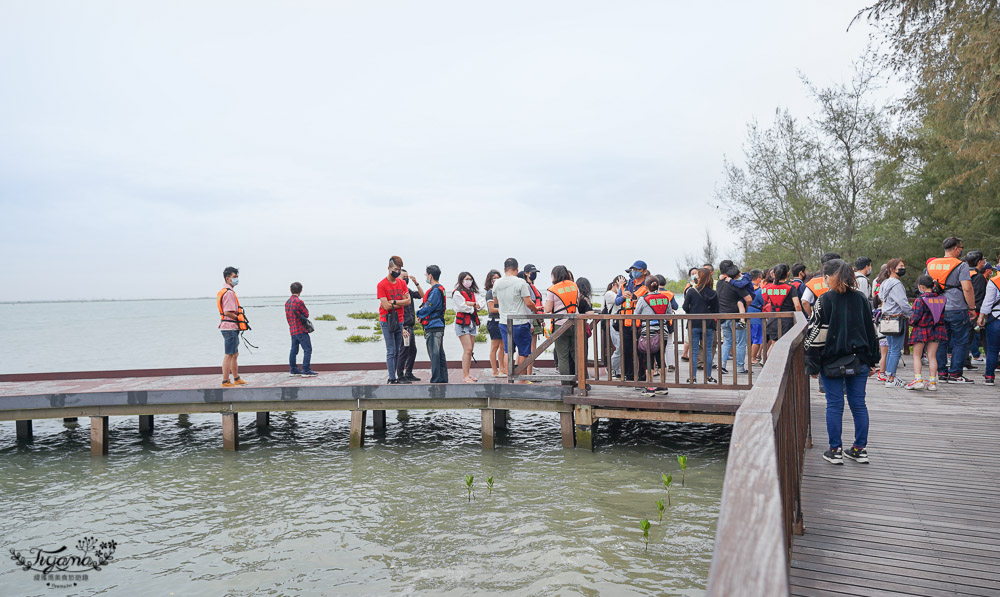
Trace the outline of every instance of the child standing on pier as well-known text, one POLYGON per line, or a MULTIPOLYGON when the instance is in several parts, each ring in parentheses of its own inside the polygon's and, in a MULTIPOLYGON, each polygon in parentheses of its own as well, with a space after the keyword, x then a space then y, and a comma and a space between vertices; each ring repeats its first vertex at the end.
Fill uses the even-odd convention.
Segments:
POLYGON ((914 304, 910 321, 912 329, 911 336, 914 376, 914 380, 905 386, 907 390, 926 389, 930 391, 937 391, 938 364, 936 351, 940 342, 947 341, 947 332, 943 319, 945 300, 933 291, 934 280, 927 273, 918 277, 917 286, 921 294, 914 304), (922 353, 927 355, 930 370, 929 379, 925 382, 922 378, 922 353))

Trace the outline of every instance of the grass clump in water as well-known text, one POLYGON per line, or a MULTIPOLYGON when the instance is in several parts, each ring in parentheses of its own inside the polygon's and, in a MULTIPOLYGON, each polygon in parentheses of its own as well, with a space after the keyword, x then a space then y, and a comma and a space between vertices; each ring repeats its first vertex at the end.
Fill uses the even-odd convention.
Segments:
POLYGON ((371 336, 359 335, 355 334, 355 335, 348 336, 345 340, 345 342, 351 343, 355 343, 376 342, 380 340, 375 336, 371 336))
POLYGON ((337 319, 334 315, 330 314, 324 314, 315 318, 316 321, 337 321, 337 319))
POLYGON ((336 327, 336 330, 342 331, 348 329, 348 327, 344 325, 341 325, 336 327))
POLYGON ((350 319, 366 320, 373 320, 378 319, 379 316, 378 313, 364 311, 347 314, 350 319))

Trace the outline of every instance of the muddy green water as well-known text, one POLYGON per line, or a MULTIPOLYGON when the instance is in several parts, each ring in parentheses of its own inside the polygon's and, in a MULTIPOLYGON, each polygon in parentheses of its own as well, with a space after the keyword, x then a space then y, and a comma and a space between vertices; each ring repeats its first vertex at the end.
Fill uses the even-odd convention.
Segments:
POLYGON ((239 453, 223 453, 219 416, 157 416, 155 436, 142 440, 135 417, 112 417, 110 457, 90 457, 88 426, 67 427, 60 421, 35 421, 35 441, 18 447, 12 423, 0 423, 0 527, 6 565, 0 566, 0 595, 471 595, 697 595, 703 592, 710 561, 729 434, 728 427, 629 422, 607 425, 599 432, 597 452, 561 449, 557 416, 515 412, 494 453, 480 449, 478 411, 388 411, 388 432, 361 450, 346 449, 350 419, 342 413, 273 413, 271 432, 262 435, 245 423, 239 453), (118 542, 113 560, 74 587, 52 588, 8 560, 8 549, 71 547, 85 535, 118 542), (655 500, 666 496, 659 475, 670 471, 677 479, 662 524, 656 522, 655 500), (690 456, 686 487, 680 487, 677 454, 690 456), (648 551, 644 549, 639 519, 653 520, 648 551), (463 478, 474 474, 475 498, 469 502, 463 478), (496 480, 492 496, 488 495, 485 478, 496 480))

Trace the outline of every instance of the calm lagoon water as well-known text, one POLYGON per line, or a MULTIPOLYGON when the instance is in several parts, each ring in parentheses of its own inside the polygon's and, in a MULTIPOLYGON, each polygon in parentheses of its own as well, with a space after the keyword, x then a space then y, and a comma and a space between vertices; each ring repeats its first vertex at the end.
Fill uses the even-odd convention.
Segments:
MULTIPOLYGON (((260 434, 246 416, 238 454, 221 451, 221 421, 217 415, 160 416, 153 437, 141 438, 135 417, 111 417, 111 454, 93 459, 88 452, 89 428, 51 420, 35 420, 35 441, 18 446, 13 423, 0 423, 0 529, 7 566, 0 566, 0 595, 469 595, 700 595, 709 569, 729 436, 729 427, 638 422, 603 424, 596 453, 561 449, 557 415, 513 412, 508 430, 500 432, 495 453, 481 451, 477 411, 389 411, 386 436, 369 440, 365 450, 347 450, 349 419, 346 413, 273 413, 271 431, 260 434), (85 535, 118 542, 114 560, 74 588, 49 588, 7 559, 9 549, 72 547, 85 535), (678 477, 662 525, 656 521, 655 501, 665 496, 660 478, 664 471, 678 477), (686 487, 679 487, 678 454, 690 456, 686 487), (653 520, 648 551, 644 551, 639 519, 653 520), (475 474, 475 500, 468 501, 463 477, 475 474), (489 475, 496 480, 491 497, 484 482, 489 475)), ((0 372, 56 371, 216 364, 220 347, 212 298, 195 300, 0 305, 0 372)), ((368 297, 305 297, 314 314, 336 314, 339 322, 317 322, 314 359, 319 362, 382 360, 382 344, 345 344, 336 325, 367 325, 347 318, 346 313, 375 306, 368 297)), ((240 355, 243 364, 283 363, 288 351, 281 299, 245 299, 259 353, 240 355)), ((450 355, 458 356, 458 342, 451 334, 450 355)))

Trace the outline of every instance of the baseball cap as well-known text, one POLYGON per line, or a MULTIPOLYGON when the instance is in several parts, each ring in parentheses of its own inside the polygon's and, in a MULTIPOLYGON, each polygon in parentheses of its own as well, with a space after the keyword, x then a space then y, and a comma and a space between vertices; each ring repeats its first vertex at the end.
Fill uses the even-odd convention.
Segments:
POLYGON ((537 272, 539 271, 535 265, 531 264, 526 264, 523 269, 524 272, 529 274, 532 273, 537 272))
POLYGON ((630 268, 625 271, 627 272, 633 270, 642 270, 647 269, 647 264, 641 260, 636 260, 630 268))

